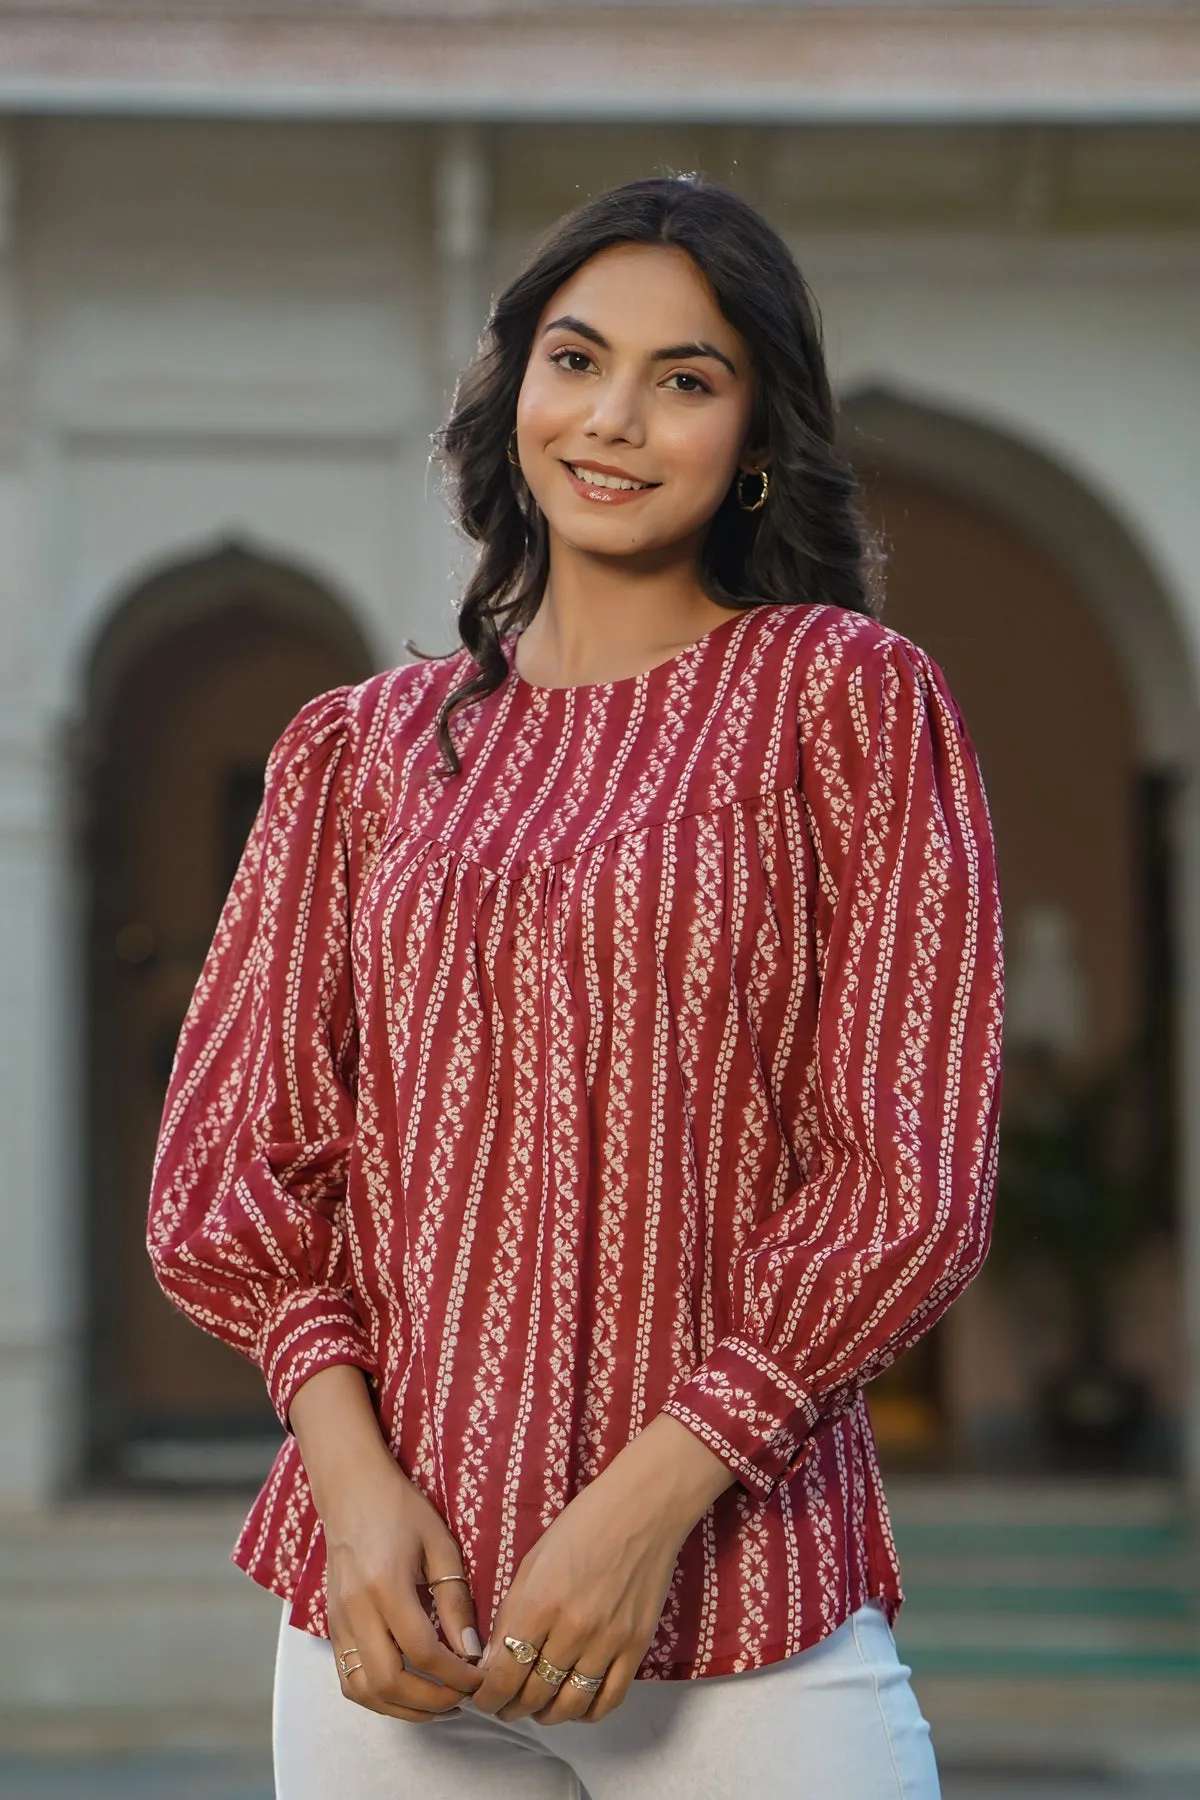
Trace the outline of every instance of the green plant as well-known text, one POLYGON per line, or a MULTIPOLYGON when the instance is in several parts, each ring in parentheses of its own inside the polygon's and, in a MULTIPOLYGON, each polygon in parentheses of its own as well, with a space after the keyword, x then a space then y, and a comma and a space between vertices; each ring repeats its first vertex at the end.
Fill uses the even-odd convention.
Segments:
POLYGON ((1071 1078, 1050 1055, 1028 1052, 1006 1075, 1006 1096, 1002 1121, 993 1250, 997 1267, 1004 1272, 1039 1261, 1055 1268, 1070 1294, 1080 1360, 1105 1360, 1115 1281, 1159 1222, 1146 1142, 1143 1074, 1138 1059, 1125 1056, 1096 1075, 1071 1078))

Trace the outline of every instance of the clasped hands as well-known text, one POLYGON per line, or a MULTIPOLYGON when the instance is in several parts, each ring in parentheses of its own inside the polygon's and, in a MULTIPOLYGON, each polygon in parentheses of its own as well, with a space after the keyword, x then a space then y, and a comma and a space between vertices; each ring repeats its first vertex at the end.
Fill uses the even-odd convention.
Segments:
POLYGON ((681 1545, 714 1500, 733 1480, 730 1470, 686 1428, 661 1414, 567 1505, 525 1557, 498 1609, 481 1667, 485 1679, 471 1697, 474 1707, 507 1720, 530 1716, 547 1725, 579 1720, 595 1723, 621 1704, 657 1629, 681 1545), (540 1659, 523 1665, 504 1642, 508 1638, 538 1646, 540 1659), (596 1692, 554 1675, 563 1670, 602 1680, 596 1692))
POLYGON ((530 1716, 545 1725, 602 1719, 622 1702, 657 1628, 681 1545, 712 1502, 733 1479, 730 1470, 685 1427, 661 1414, 566 1506, 524 1558, 496 1613, 490 1638, 477 1663, 476 1613, 466 1581, 440 1579, 463 1568, 457 1544, 439 1515, 395 1466, 373 1498, 358 1484, 358 1521, 341 1533, 326 1520, 330 1625, 344 1694, 373 1710, 414 1722, 433 1722, 467 1704, 508 1721, 530 1716), (431 1583, 443 1644, 415 1593, 421 1583, 431 1583))

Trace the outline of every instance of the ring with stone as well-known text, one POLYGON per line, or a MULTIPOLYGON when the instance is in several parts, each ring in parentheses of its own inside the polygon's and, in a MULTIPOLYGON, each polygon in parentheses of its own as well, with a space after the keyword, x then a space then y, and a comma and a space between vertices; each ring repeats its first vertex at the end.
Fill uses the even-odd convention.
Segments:
POLYGON ((503 1643, 518 1663, 525 1665, 532 1663, 539 1655, 538 1647, 530 1642, 511 1636, 505 1636, 503 1643))

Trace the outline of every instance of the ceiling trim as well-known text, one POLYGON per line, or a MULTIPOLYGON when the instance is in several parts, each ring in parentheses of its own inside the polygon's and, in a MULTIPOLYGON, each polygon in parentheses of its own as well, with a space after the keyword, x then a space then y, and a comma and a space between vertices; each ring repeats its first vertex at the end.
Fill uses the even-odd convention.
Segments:
POLYGON ((0 2, 0 108, 12 111, 266 117, 689 120, 771 122, 986 120, 1133 121, 1200 118, 1200 7, 1114 0, 1053 4, 762 4, 610 4, 376 0, 376 4, 203 4, 41 0, 37 6, 0 2))

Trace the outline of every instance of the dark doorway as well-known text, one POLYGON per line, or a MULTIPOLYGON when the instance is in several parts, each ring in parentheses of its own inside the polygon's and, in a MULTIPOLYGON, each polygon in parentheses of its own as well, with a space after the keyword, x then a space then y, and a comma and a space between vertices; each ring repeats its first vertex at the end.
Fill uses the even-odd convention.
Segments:
POLYGON ((1173 1371, 1182 1355, 1174 1210, 1174 968, 1168 820, 1172 783, 1141 769, 1124 671, 1082 588, 1049 554, 983 505, 894 468, 867 470, 868 499, 888 555, 885 622, 924 646, 944 668, 980 754, 996 836, 1004 911, 1009 993, 1000 1192, 992 1254, 979 1282, 920 1345, 867 1390, 882 1452, 893 1466, 1067 1467, 1068 1452, 1049 1436, 1044 1391, 1072 1361, 1072 1298, 1099 1264, 1101 1219, 1107 1220, 1105 1356, 1145 1386, 1150 1414, 1121 1467, 1149 1467, 1171 1429, 1173 1371), (1035 1222, 1020 1205, 1004 1148, 1029 1112, 1046 1113, 1051 1075, 1082 1116, 1090 1094, 1129 1093, 1127 1136, 1142 1143, 1135 1172, 1093 1168, 1084 1151, 1105 1162, 1108 1145, 1037 1139, 1038 1155, 1068 1158, 1055 1181, 1072 1180, 1086 1201, 1086 1225, 1055 1238, 1048 1213, 1035 1222))
POLYGON ((284 726, 308 697, 369 672, 369 655, 338 609, 308 582, 235 553, 160 579, 129 602, 94 660, 87 787, 87 844, 89 875, 90 1468, 94 1479, 193 1485, 242 1484, 260 1476, 281 1436, 257 1368, 199 1331, 169 1306, 153 1279, 144 1244, 149 1178, 163 1099, 180 1024, 261 793, 265 757, 284 726))

